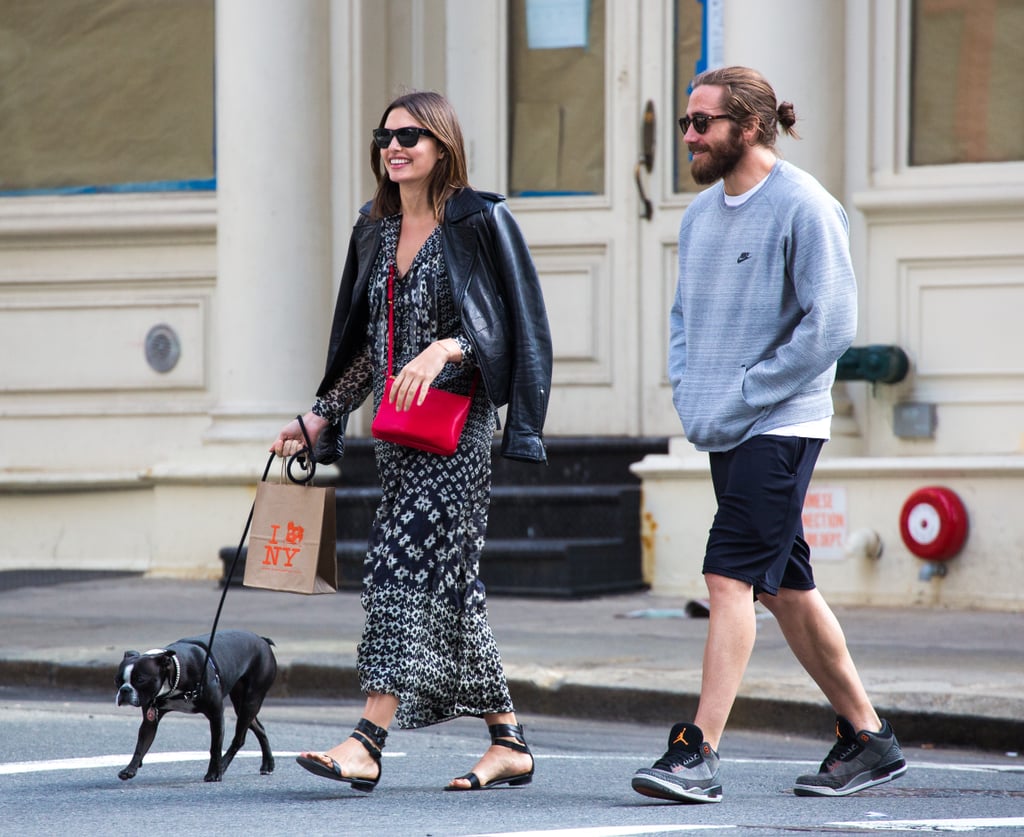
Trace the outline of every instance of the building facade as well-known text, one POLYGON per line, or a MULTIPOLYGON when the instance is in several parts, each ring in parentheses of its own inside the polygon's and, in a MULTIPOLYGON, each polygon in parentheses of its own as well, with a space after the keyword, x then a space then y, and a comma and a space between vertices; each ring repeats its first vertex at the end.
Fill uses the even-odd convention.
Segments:
MULTIPOLYGON (((131 569, 159 575, 219 576, 218 549, 236 543, 271 441, 284 421, 307 408, 322 368, 334 292, 358 206, 372 194, 368 137, 387 101, 406 88, 438 89, 452 98, 464 126, 473 185, 506 193, 534 253, 549 307, 556 355, 548 436, 671 436, 668 452, 635 465, 644 485, 646 573, 655 591, 700 595, 700 560, 713 505, 706 463, 683 439, 666 378, 667 312, 674 290, 678 221, 695 192, 677 123, 696 69, 734 62, 758 67, 796 108, 801 141, 780 140, 782 156, 812 173, 846 205, 861 296, 858 345, 897 346, 909 357, 909 373, 899 382, 838 381, 833 436, 815 479, 818 498, 834 512, 823 525, 819 581, 836 602, 1015 608, 1023 602, 1024 533, 1016 509, 1024 484, 1024 336, 1015 321, 1024 301, 1024 8, 1020 0, 420 0, 188 0, 159 4, 122 0, 57 0, 29 16, 17 0, 0 0, 0 141, 0 517, 5 531, 0 568, 131 569), (946 486, 963 500, 971 524, 965 545, 942 569, 915 556, 901 538, 901 507, 919 487, 946 486)), ((359 415, 349 432, 367 434, 369 416, 359 415)))

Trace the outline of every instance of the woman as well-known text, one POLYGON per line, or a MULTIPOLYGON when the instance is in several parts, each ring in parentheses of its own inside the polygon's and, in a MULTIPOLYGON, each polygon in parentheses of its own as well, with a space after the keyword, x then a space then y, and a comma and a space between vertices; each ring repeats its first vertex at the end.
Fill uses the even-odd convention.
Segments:
MULTIPOLYGON (((393 719, 403 728, 416 728, 463 716, 484 717, 492 743, 470 772, 449 782, 448 790, 469 790, 530 783, 535 764, 516 717, 487 617, 484 590, 477 573, 486 528, 491 482, 491 444, 497 425, 496 406, 508 405, 501 450, 504 456, 525 461, 547 461, 541 434, 550 389, 551 342, 539 281, 522 236, 502 197, 469 188, 462 132, 450 103, 438 93, 412 92, 389 103, 374 134, 370 163, 378 184, 374 200, 363 208, 353 231, 334 316, 326 373, 311 411, 302 418, 316 450, 323 450, 325 438, 340 438, 346 418, 372 392, 376 408, 384 395, 388 350, 387 276, 394 269, 394 381, 389 395, 399 410, 416 410, 431 386, 475 396, 455 454, 446 457, 377 440, 374 449, 383 491, 370 536, 362 601, 367 618, 357 656, 361 687, 367 697, 362 718, 349 738, 324 753, 302 753, 297 761, 309 771, 370 792, 381 776, 380 752, 393 719)), ((270 450, 287 457, 304 445, 298 419, 285 426, 270 450)))

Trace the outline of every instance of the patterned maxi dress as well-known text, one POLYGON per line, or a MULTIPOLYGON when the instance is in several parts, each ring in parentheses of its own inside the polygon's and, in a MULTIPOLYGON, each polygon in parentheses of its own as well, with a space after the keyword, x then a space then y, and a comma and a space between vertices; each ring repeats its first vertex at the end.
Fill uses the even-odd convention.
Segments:
MULTIPOLYGON (((477 573, 485 536, 491 487, 491 448, 497 415, 480 383, 455 454, 446 457, 376 440, 375 451, 382 493, 369 540, 362 598, 366 619, 357 661, 362 691, 392 694, 400 698, 396 721, 401 728, 422 727, 457 717, 514 711, 504 673, 487 617, 484 590, 477 573)), ((453 300, 441 243, 441 230, 438 226, 426 240, 406 274, 395 279, 394 352, 395 373, 434 340, 456 338, 463 351, 463 363, 446 365, 432 385, 453 392, 468 394, 477 369, 453 300)), ((401 215, 383 219, 383 246, 373 269, 369 290, 370 316, 367 345, 328 394, 317 400, 313 410, 331 420, 356 408, 372 390, 375 410, 382 398, 387 367, 387 267, 395 260, 401 215)))

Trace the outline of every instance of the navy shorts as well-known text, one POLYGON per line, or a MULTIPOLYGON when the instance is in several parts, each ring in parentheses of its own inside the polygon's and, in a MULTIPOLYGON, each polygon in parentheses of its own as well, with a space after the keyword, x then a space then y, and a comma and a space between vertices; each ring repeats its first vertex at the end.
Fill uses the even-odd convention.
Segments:
POLYGON ((711 475, 718 505, 707 543, 703 571, 744 581, 752 585, 755 597, 760 593, 777 594, 780 587, 801 590, 815 589, 809 549, 803 538, 802 511, 806 492, 824 440, 782 436, 760 435, 752 438, 730 451, 710 454, 711 475))

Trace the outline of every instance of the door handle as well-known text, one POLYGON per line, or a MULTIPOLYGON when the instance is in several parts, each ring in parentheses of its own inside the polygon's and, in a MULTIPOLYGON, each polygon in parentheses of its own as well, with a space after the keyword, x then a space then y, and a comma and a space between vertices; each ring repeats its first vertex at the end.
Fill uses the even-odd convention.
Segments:
POLYGON ((651 220, 653 216, 653 204, 647 196, 642 177, 642 168, 649 174, 653 169, 655 153, 656 129, 655 111, 653 100, 648 100, 645 107, 642 122, 642 150, 640 158, 635 165, 634 172, 634 178, 643 208, 640 216, 646 220, 651 220))

